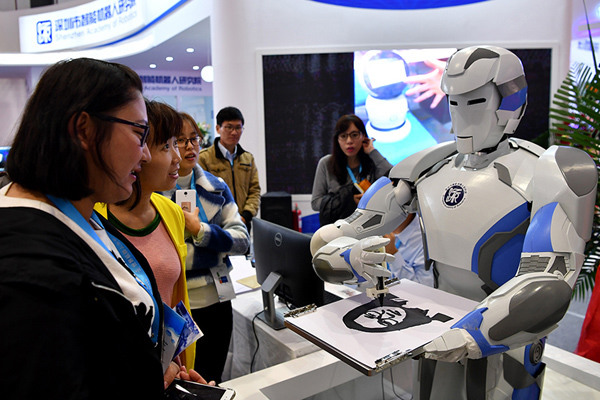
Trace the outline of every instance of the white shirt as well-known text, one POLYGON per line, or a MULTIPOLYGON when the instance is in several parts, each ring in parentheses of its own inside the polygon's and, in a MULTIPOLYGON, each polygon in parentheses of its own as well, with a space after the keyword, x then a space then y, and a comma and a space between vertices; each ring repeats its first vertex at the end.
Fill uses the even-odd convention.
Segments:
POLYGON ((233 161, 237 153, 237 144, 233 153, 231 153, 222 145, 220 141, 218 143, 219 148, 224 156, 228 159, 231 165, 233 165, 233 161))
POLYGON ((422 237, 418 215, 409 224, 401 233, 395 235, 398 252, 394 255, 395 259, 392 263, 388 263, 388 267, 394 276, 400 279, 404 278, 412 280, 425 285, 433 287, 433 272, 431 268, 428 272, 425 269, 422 237))

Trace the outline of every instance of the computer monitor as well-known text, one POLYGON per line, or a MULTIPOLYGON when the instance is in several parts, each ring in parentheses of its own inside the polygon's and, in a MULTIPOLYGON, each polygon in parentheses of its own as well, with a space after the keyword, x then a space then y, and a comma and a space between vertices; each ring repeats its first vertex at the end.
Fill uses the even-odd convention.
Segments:
POLYGON ((8 146, 0 146, 0 172, 2 172, 5 170, 6 160, 10 147, 8 146))
POLYGON ((283 318, 274 310, 273 294, 277 295, 293 308, 314 304, 321 307, 324 303, 324 283, 316 274, 312 265, 312 256, 310 250, 310 236, 259 218, 254 218, 252 222, 253 226, 253 236, 254 258, 257 280, 262 286, 265 311, 258 317, 276 329, 283 328, 283 318))

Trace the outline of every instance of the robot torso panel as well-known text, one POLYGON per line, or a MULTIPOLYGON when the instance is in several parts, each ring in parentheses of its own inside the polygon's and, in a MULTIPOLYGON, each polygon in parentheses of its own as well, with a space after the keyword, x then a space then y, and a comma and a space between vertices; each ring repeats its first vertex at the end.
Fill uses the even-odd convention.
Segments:
POLYGON ((427 174, 415 183, 420 215, 428 254, 439 273, 437 286, 443 290, 480 301, 516 274, 530 215, 531 193, 527 192, 538 156, 530 151, 520 148, 513 142, 510 147, 497 151, 506 153, 474 169, 465 166, 465 155, 458 154, 441 162, 435 173, 427 174))

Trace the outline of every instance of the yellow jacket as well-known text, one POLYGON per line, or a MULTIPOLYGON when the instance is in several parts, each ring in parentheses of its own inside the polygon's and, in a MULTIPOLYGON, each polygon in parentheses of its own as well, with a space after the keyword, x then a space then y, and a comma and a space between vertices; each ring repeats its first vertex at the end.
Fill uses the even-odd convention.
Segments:
MULTIPOLYGON (((173 294, 172 304, 176 304, 182 300, 189 312, 190 309, 185 272, 185 262, 187 254, 187 247, 184 238, 185 221, 182 209, 169 199, 154 192, 151 196, 151 202, 161 217, 177 251, 181 265, 181 274, 174 289, 173 294)), ((193 343, 181 353, 180 357, 183 364, 188 370, 194 368, 195 352, 195 343, 193 343)), ((95 210, 107 219, 107 205, 102 203, 96 203, 95 210)))

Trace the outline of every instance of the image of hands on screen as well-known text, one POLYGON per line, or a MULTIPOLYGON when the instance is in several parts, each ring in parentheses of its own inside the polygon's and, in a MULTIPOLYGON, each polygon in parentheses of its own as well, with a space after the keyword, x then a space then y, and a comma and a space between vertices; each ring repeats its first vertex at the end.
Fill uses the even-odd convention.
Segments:
POLYGON ((450 130, 451 122, 445 95, 440 88, 440 80, 448 57, 457 50, 453 48, 434 49, 374 50, 355 52, 355 112, 365 123, 369 137, 375 139, 374 147, 393 164, 418 151, 444 141, 453 140, 450 130))

